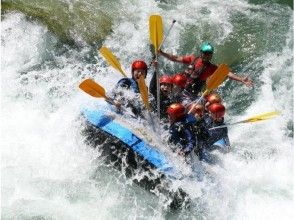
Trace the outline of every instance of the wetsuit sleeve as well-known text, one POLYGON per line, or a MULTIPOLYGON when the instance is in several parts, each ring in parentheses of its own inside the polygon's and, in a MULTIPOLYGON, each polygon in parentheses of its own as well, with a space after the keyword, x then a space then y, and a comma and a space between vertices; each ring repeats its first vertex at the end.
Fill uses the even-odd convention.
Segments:
POLYGON ((185 135, 185 139, 187 140, 187 144, 185 145, 183 150, 184 150, 185 153, 190 153, 193 149, 195 145, 195 141, 194 137, 192 133, 189 129, 185 129, 184 131, 185 135))
POLYGON ((116 85, 116 88, 121 88, 119 87, 124 88, 129 88, 130 87, 130 83, 128 78, 123 78, 121 79, 120 79, 116 85))
POLYGON ((195 57, 192 53, 191 55, 182 56, 182 62, 185 64, 191 64, 194 59, 195 61, 195 57))
POLYGON ((210 136, 208 128, 207 128, 201 121, 197 123, 198 128, 199 126, 199 132, 200 130, 199 134, 199 137, 201 140, 205 140, 209 139, 210 136))
POLYGON ((172 125, 169 129, 169 133, 170 135, 168 141, 168 142, 176 145, 177 144, 179 139, 178 128, 177 126, 172 125))

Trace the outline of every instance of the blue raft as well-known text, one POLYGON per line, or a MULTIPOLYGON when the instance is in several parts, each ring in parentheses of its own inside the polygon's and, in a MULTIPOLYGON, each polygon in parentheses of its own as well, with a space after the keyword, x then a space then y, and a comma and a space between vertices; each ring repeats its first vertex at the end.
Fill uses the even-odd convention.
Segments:
POLYGON ((158 170, 166 175, 173 175, 175 170, 173 166, 164 155, 152 146, 140 138, 127 128, 123 126, 114 120, 111 116, 107 115, 104 111, 100 109, 92 110, 87 109, 83 110, 83 114, 87 121, 97 128, 102 130, 108 134, 120 140, 126 146, 140 156, 158 170))
MULTIPOLYGON (((158 148, 152 145, 145 140, 145 138, 141 138, 129 129, 122 121, 122 117, 115 112, 113 107, 102 101, 98 101, 94 107, 83 109, 82 114, 86 121, 85 132, 88 138, 88 142, 95 147, 99 145, 99 150, 102 151, 101 155, 106 158, 104 162, 110 163, 116 167, 124 173, 127 178, 132 178, 134 182, 152 193, 157 190, 171 199, 170 208, 177 209, 182 207, 189 206, 189 196, 181 187, 177 188, 171 187, 172 181, 185 178, 181 171, 183 168, 177 167, 180 165, 174 163, 158 148), (143 178, 141 174, 139 179, 136 179, 136 173, 139 173, 143 171, 143 178)), ((213 145, 222 148, 226 148, 225 141, 221 139, 213 145)), ((198 173, 191 166, 192 176, 198 173)))
MULTIPOLYGON (((160 150, 146 142, 146 141, 136 135, 132 131, 121 124, 113 115, 120 116, 115 113, 113 107, 108 104, 104 102, 99 101, 95 108, 90 109, 90 108, 82 110, 82 113, 87 122, 111 138, 115 138, 117 141, 122 143, 124 147, 128 148, 154 168, 166 176, 172 177, 173 179, 179 177, 179 173, 181 173, 176 167, 160 150)), ((221 139, 212 145, 222 149, 227 148, 223 139, 221 139)))

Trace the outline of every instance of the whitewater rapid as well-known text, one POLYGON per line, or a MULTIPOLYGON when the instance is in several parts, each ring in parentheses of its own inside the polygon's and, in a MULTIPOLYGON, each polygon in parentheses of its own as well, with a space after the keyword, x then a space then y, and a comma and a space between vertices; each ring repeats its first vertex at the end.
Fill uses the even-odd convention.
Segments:
MULTIPOLYGON (((148 16, 154 12, 162 14, 166 31, 173 19, 178 20, 165 44, 164 50, 174 53, 191 53, 202 40, 213 39, 216 48, 215 63, 227 62, 240 74, 249 74, 256 81, 253 89, 240 86, 235 82, 227 82, 220 88, 227 110, 227 121, 237 121, 256 114, 274 110, 280 111, 281 115, 275 119, 264 122, 233 127, 229 129, 232 148, 232 152, 222 157, 223 167, 212 167, 218 181, 195 185, 190 190, 192 197, 196 197, 198 202, 193 209, 175 214, 166 213, 165 201, 145 191, 124 178, 119 172, 104 166, 102 161, 98 160, 99 152, 87 145, 81 130, 80 108, 92 98, 78 90, 79 83, 85 78, 92 77, 109 91, 121 76, 105 63, 98 52, 94 58, 86 59, 92 48, 88 46, 76 49, 60 43, 59 39, 40 23, 26 19, 24 15, 17 13, 6 14, 1 21, 1 189, 1 219, 184 219, 294 219, 294 205, 293 92, 293 11, 285 6, 277 5, 254 5, 244 1, 230 1, 226 3, 217 3, 213 1, 178 1, 172 6, 150 2, 134 1, 132 5, 126 1, 121 1, 125 6, 123 20, 114 20, 113 31, 104 42, 120 59, 126 72, 130 72, 130 64, 136 57, 151 61, 151 55, 148 44, 148 16), (248 31, 241 28, 251 22, 255 22, 248 31), (183 9, 189 14, 184 16, 183 9), (238 22, 244 22, 242 27, 238 22), (207 25, 213 30, 206 29, 207 25)), ((160 63, 169 72, 178 71, 182 67, 161 58, 160 63)), ((151 72, 146 79, 150 80, 151 72)))

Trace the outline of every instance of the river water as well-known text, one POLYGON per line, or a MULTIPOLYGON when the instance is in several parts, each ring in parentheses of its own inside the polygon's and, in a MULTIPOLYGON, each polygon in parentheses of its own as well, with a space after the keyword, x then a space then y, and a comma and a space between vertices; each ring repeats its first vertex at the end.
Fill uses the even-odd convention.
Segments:
MULTIPOLYGON (((10 12, 2 15, 1 28, 1 210, 1 219, 294 219, 293 103, 293 10, 289 1, 247 1, 243 0, 227 1, 188 1, 178 0, 157 2, 136 0, 132 1, 101 1, 100 8, 111 18, 112 30, 105 38, 95 44, 90 43, 75 31, 72 36, 77 44, 68 44, 36 19, 30 18, 19 12, 10 12), (140 58, 150 62, 152 56, 149 49, 148 17, 158 12, 163 17, 165 32, 170 26, 173 19, 177 20, 163 47, 165 51, 176 54, 196 53, 201 42, 207 40, 214 43, 216 50, 213 62, 218 63, 227 63, 237 74, 250 76, 254 80, 255 88, 248 88, 232 81, 226 81, 219 89, 227 109, 226 120, 234 122, 263 112, 277 110, 282 114, 273 120, 231 127, 229 133, 233 152, 222 156, 223 166, 214 168, 219 184, 210 182, 190 190, 197 202, 193 208, 169 214, 166 207, 166 201, 153 195, 124 178, 118 171, 107 168, 98 158, 99 153, 84 142, 85 138, 81 132, 80 107, 92 99, 77 88, 82 79, 91 77, 109 91, 122 76, 104 62, 97 50, 101 43, 111 49, 119 58, 125 70, 129 73, 132 60, 140 58)), ((175 73, 183 67, 159 57, 159 65, 161 73, 175 73)), ((70 9, 77 1, 59 1, 70 9)), ((93 1, 85 1, 81 7, 87 12, 93 1)), ((76 20, 80 29, 85 20, 76 20)), ((146 79, 150 80, 151 74, 146 79)))

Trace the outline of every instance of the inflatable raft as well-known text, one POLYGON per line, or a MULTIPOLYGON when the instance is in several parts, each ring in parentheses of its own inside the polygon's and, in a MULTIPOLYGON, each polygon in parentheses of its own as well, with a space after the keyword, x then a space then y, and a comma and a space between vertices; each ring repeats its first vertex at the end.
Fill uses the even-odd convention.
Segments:
MULTIPOLYGON (((153 133, 149 131, 143 135, 135 125, 136 121, 135 119, 131 123, 124 120, 124 116, 116 113, 115 108, 102 100, 98 100, 94 106, 82 109, 82 116, 84 117, 86 124, 84 132, 86 134, 87 140, 92 146, 99 148, 101 155, 107 164, 111 164, 123 172, 126 177, 131 178, 139 174, 140 178, 133 178, 134 182, 148 190, 153 191, 156 189, 174 198, 172 206, 176 207, 181 206, 186 199, 186 193, 181 189, 174 190, 170 191, 170 183, 174 180, 181 180, 186 176, 182 174, 182 169, 169 158, 165 154, 162 149, 149 142, 146 134, 153 133)), ((214 144, 224 149, 224 141, 220 140, 214 144)))

